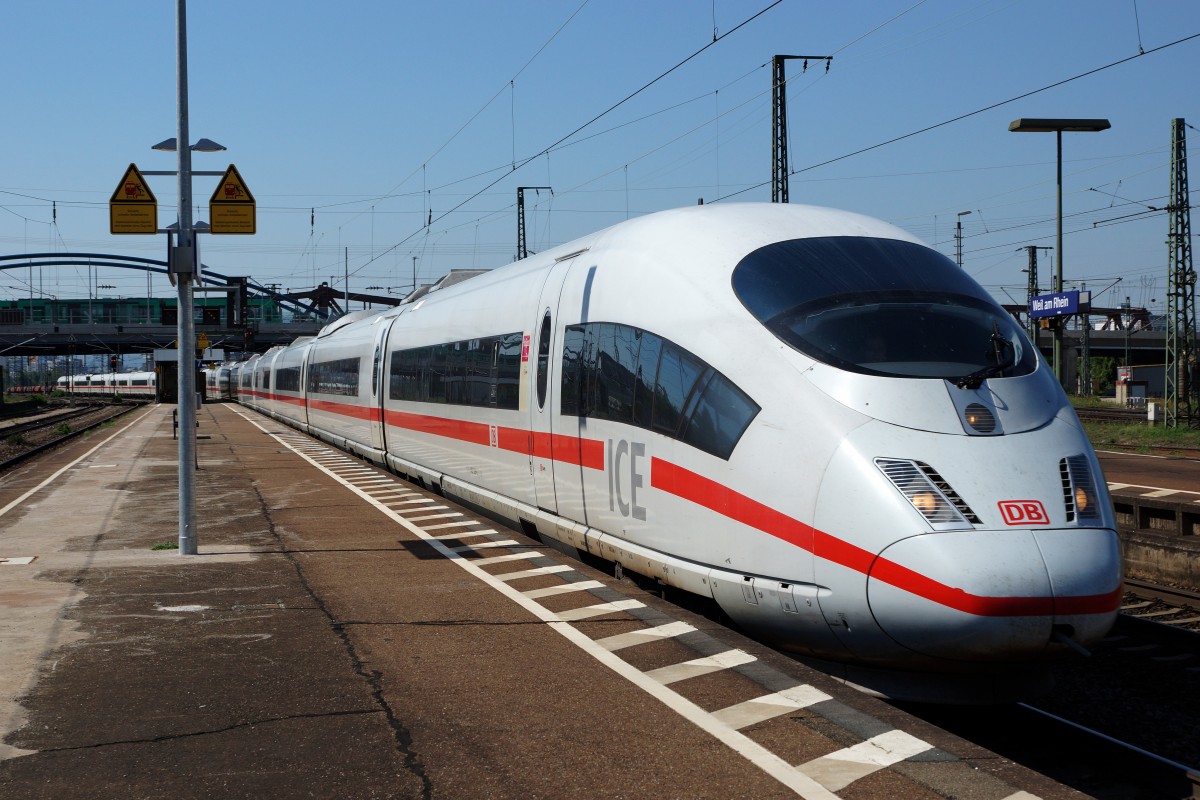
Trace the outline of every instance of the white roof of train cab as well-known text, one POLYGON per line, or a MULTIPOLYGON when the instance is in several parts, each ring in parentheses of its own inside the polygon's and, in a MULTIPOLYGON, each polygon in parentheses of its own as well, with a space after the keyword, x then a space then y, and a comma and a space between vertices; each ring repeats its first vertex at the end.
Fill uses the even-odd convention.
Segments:
POLYGON ((842 236, 891 239, 922 243, 913 235, 893 225, 861 214, 818 206, 770 203, 740 203, 692 206, 659 212, 626 221, 596 234, 592 249, 631 249, 649 258, 662 257, 673 261, 686 260, 690 270, 710 265, 726 272, 748 253, 775 242, 797 239, 842 236))

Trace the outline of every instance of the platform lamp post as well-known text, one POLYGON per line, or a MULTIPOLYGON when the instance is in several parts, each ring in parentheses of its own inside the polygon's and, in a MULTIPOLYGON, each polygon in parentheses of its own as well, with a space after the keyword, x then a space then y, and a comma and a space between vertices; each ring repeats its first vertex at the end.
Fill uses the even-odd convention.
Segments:
MULTIPOLYGON (((186 0, 176 0, 177 78, 177 136, 152 146, 155 150, 176 152, 178 156, 178 221, 174 246, 169 249, 169 273, 175 277, 178 292, 177 337, 179 364, 177 387, 179 436, 178 459, 179 494, 178 543, 180 555, 195 555, 197 551, 195 516, 196 412, 195 337, 193 286, 199 261, 195 235, 204 225, 194 225, 192 218, 192 177, 197 174, 223 175, 219 172, 193 172, 191 162, 191 151, 210 152, 224 151, 225 147, 209 139, 201 139, 191 146, 176 146, 189 141, 186 13, 186 0)), ((163 174, 146 170, 146 174, 163 174)))
MULTIPOLYGON (((1010 123, 1009 130, 1013 132, 1055 132, 1057 144, 1057 160, 1056 183, 1057 187, 1055 251, 1057 255, 1053 281, 1052 292, 1057 294, 1062 292, 1063 258, 1062 239, 1062 135, 1063 131, 1074 132, 1097 132, 1109 129, 1112 124, 1106 119, 1019 118, 1010 123)), ((1060 319, 1055 321, 1053 332, 1053 369, 1055 375, 1061 386, 1063 382, 1062 357, 1063 333, 1060 319)))

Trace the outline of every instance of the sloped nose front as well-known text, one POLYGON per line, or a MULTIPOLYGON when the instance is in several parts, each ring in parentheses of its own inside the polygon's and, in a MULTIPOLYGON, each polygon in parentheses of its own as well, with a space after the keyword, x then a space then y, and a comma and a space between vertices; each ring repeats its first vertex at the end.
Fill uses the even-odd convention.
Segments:
POLYGON ((1073 626, 1068 634, 1087 643, 1108 630, 1120 594, 1118 558, 1115 583, 1109 555, 1093 556, 1095 537, 1113 533, 1101 530, 991 531, 975 530, 925 534, 906 538, 886 548, 871 566, 868 579, 868 603, 879 626, 898 643, 918 653, 939 658, 964 661, 1029 659, 1047 651, 1057 624, 1073 626))

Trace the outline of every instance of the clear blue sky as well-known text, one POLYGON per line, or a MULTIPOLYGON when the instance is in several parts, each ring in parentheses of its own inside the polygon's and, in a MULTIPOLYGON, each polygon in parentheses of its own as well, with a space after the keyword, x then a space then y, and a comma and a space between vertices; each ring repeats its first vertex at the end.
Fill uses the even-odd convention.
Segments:
MULTIPOLYGON (((1170 122, 1179 116, 1200 127, 1200 38, 1171 44, 1200 33, 1200 4, 1194 0, 879 0, 857 3, 759 0, 480 0, 317 2, 309 0, 193 0, 188 4, 191 134, 225 143, 229 152, 194 156, 196 170, 236 165, 258 202, 258 235, 202 238, 202 259, 215 270, 297 290, 331 279, 340 292, 347 249, 351 288, 408 287, 416 255, 421 283, 456 267, 496 267, 514 257, 516 186, 551 185, 555 193, 528 196, 529 248, 539 250, 630 217, 698 201, 770 200, 770 56, 780 53, 834 56, 831 70, 789 62, 790 200, 853 210, 894 222, 954 256, 954 223, 962 210, 964 267, 1003 301, 1024 296, 1025 245, 1054 244, 1054 134, 1010 134, 1008 124, 1017 117, 1107 117, 1111 131, 1064 135, 1065 273, 1096 291, 1124 278, 1096 303, 1163 305, 1167 260, 1165 212, 1169 186, 1170 122), (562 139, 706 46, 712 46, 568 139, 562 139)), ((165 236, 110 236, 107 201, 130 161, 145 169, 174 169, 174 158, 148 147, 175 134, 175 4, 166 0, 6 3, 0 65, 4 79, 0 167, 0 254, 81 250, 163 258, 165 236)), ((86 297, 87 268, 61 268, 32 276, 38 292, 86 297)), ((104 295, 145 295, 145 276, 101 273, 104 295)), ((159 201, 159 225, 176 221, 174 179, 149 178, 159 201)), ((0 297, 28 296, 29 271, 4 273, 0 297)), ((215 178, 196 178, 194 194, 204 220, 215 178)), ((159 296, 173 291, 163 279, 150 287, 159 296)), ((1200 154, 1193 128, 1188 150, 1200 154)))

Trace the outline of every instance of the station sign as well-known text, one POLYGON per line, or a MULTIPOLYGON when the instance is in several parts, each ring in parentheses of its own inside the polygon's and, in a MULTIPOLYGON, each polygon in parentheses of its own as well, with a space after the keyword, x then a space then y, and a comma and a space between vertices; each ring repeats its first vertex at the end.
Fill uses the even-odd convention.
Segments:
POLYGON ((131 163, 110 199, 110 232, 115 235, 122 234, 154 234, 158 233, 157 218, 157 201, 147 182, 135 164, 131 163))
POLYGON ((256 233, 256 201, 234 165, 230 164, 210 198, 209 211, 210 234, 247 234, 251 235, 256 233))
POLYGON ((1032 318, 1042 318, 1077 314, 1080 310, 1080 292, 1075 290, 1066 292, 1036 296, 1030 299, 1030 308, 1029 313, 1032 318))

